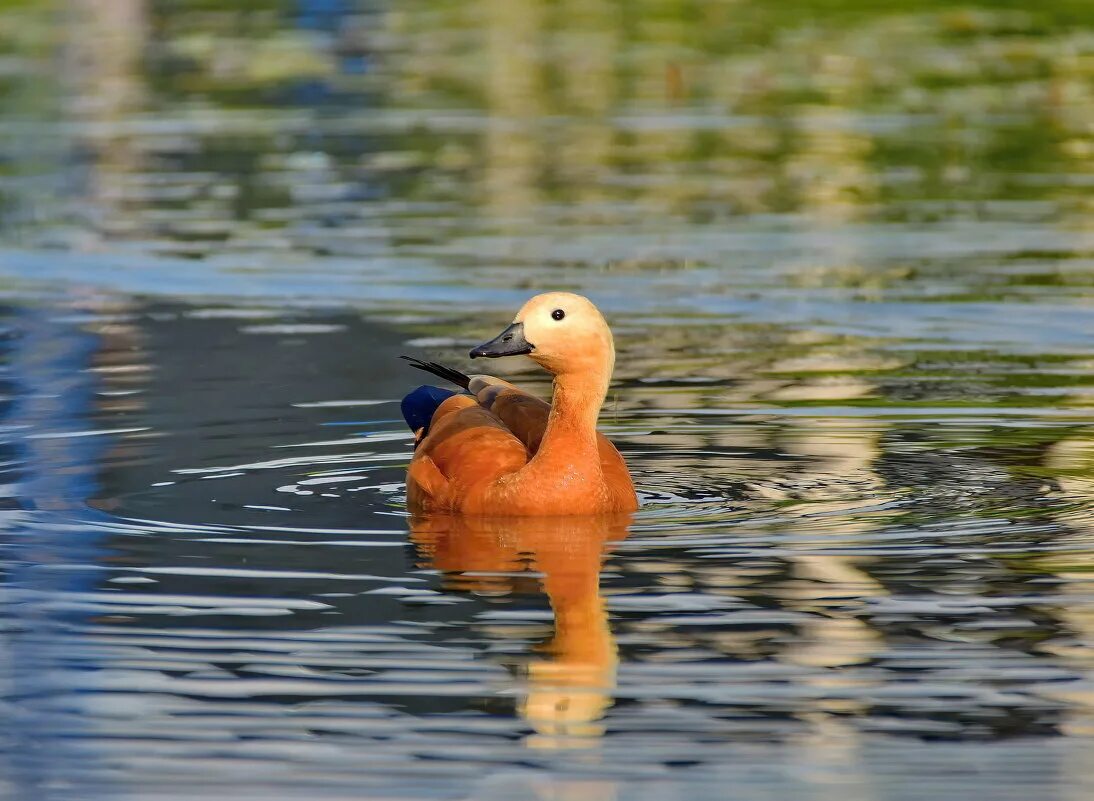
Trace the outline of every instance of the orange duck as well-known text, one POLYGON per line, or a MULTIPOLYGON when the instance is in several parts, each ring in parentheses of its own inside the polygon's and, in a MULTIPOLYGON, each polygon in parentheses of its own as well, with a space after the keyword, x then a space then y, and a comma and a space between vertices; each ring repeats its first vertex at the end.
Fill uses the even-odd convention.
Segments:
POLYGON ((417 445, 407 476, 408 506, 415 512, 454 512, 473 515, 584 515, 634 511, 639 505, 625 461, 610 441, 596 430, 597 418, 608 388, 615 360, 613 337, 601 313, 588 299, 575 294, 556 292, 532 297, 498 337, 471 350, 470 358, 526 355, 554 376, 552 404, 541 400, 500 379, 484 375, 469 376, 437 364, 408 359, 413 365, 458 384, 465 394, 423 385, 402 399, 402 412, 416 437, 417 445))

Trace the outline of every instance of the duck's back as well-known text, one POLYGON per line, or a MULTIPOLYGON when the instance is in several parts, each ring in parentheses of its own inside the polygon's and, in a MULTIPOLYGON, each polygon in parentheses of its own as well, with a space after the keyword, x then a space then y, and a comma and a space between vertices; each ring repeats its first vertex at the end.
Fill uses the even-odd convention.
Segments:
POLYGON ((442 510, 461 511, 468 501, 483 494, 483 488, 496 482, 500 477, 520 470, 528 461, 527 449, 490 411, 481 407, 472 396, 454 394, 439 405, 424 435, 420 440, 408 471, 408 505, 415 510, 433 511, 442 510))

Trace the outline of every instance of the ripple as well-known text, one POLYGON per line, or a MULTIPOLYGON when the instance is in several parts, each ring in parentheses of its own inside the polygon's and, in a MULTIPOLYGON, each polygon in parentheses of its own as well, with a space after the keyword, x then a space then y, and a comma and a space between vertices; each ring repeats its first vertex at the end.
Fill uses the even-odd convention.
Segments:
MULTIPOLYGON (((743 3, 738 26, 710 3, 679 14, 640 8, 642 24, 615 24, 616 13, 483 13, 434 3, 425 14, 360 2, 304 3, 254 16, 180 0, 139 14, 52 13, 47 4, 5 4, 0 13, 0 272, 5 280, 0 316, 0 614, 1 796, 307 799, 413 798, 704 799, 818 797, 1035 799, 1091 796, 1094 521, 1089 194, 1089 21, 1070 4, 935 11, 743 3), (406 514, 404 475, 412 441, 392 407, 414 380, 396 356, 411 347, 454 366, 532 292, 560 286, 591 295, 611 317, 619 358, 603 425, 633 466, 643 507, 630 524, 422 521, 406 514), (73 59, 53 57, 59 40, 72 43, 73 59)), ((490 367, 545 394, 549 383, 501 360, 490 367)))

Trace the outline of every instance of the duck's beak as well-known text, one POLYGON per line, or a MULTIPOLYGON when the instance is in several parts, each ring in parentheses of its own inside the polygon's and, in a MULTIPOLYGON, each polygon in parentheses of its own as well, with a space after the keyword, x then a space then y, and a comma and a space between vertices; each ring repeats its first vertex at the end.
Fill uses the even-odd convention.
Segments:
POLYGON ((527 354, 532 352, 534 348, 525 338, 523 322, 515 322, 509 326, 495 338, 478 346, 470 351, 470 358, 485 357, 493 358, 507 356, 527 354))

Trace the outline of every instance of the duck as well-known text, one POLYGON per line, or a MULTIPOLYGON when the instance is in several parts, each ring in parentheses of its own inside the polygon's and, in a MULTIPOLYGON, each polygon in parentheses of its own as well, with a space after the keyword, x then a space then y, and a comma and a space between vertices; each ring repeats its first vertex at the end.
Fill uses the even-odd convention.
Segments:
POLYGON ((502 379, 487 375, 468 375, 438 363, 405 357, 411 365, 455 384, 461 391, 427 385, 416 388, 401 401, 402 414, 415 437, 415 450, 407 471, 407 503, 411 512, 442 512, 484 516, 557 516, 626 513, 638 509, 638 500, 627 464, 615 446, 597 430, 598 416, 607 393, 615 362, 614 338, 604 316, 588 298, 568 292, 548 292, 529 299, 501 334, 469 351, 472 359, 526 356, 554 377, 550 404, 502 379))

